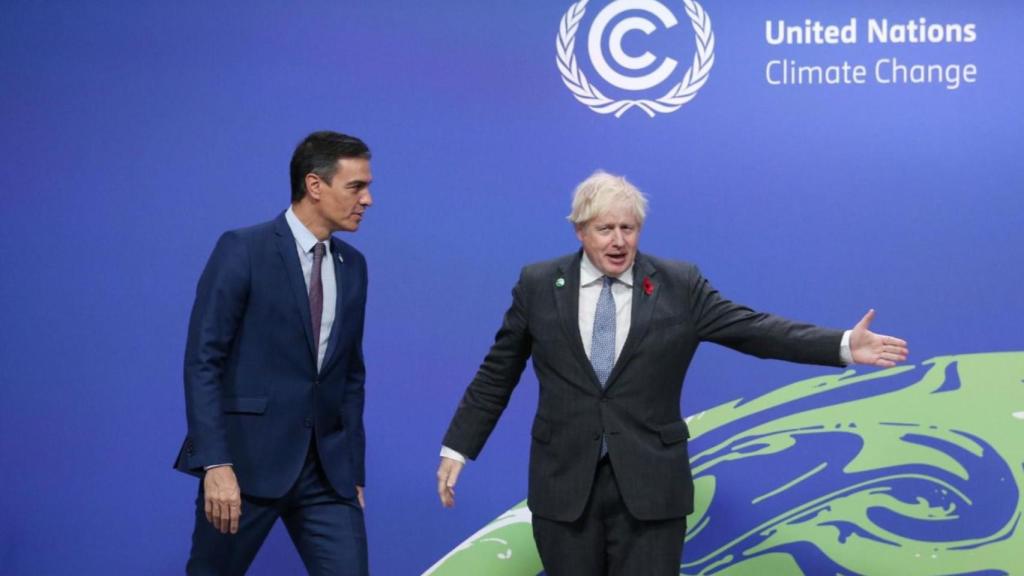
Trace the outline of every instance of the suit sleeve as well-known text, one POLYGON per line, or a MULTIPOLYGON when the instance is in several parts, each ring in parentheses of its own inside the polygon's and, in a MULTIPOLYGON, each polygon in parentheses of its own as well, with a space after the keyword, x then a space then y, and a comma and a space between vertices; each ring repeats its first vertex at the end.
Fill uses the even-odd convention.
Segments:
POLYGON ((473 460, 477 457, 508 403, 512 393, 520 378, 531 352, 532 341, 528 324, 525 275, 524 271, 512 293, 514 301, 505 314, 502 326, 498 331, 493 344, 473 380, 466 390, 451 422, 442 444, 473 460))
POLYGON ((365 309, 368 284, 367 277, 367 271, 365 259, 361 259, 363 270, 362 298, 360 304, 361 308, 359 316, 360 320, 354 340, 353 347, 353 358, 349 365, 349 370, 346 380, 346 392, 343 418, 351 434, 353 450, 352 459, 356 486, 365 486, 365 462, 366 440, 363 415, 365 402, 365 390, 366 370, 363 352, 363 339, 365 319, 365 309))
POLYGON ((250 268, 248 252, 244 242, 236 233, 228 232, 220 238, 200 278, 189 324, 184 363, 185 404, 188 427, 188 469, 199 470, 206 466, 233 462, 227 443, 221 402, 223 377, 225 366, 245 311, 249 294, 250 268))
POLYGON ((841 366, 840 349, 842 331, 823 328, 809 324, 795 322, 770 314, 758 312, 724 298, 694 266, 690 277, 691 313, 695 319, 699 340, 714 342, 754 356, 810 364, 841 366))

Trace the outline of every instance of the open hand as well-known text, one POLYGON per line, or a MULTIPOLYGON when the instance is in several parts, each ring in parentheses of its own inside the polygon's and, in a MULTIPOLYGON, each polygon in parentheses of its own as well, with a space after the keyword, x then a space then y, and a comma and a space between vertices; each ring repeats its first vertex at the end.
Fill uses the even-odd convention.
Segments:
POLYGON ((851 331, 850 340, 850 350, 854 363, 882 367, 892 367, 897 363, 905 361, 909 353, 907 342, 901 339, 872 332, 868 329, 875 316, 875 309, 870 309, 851 331))

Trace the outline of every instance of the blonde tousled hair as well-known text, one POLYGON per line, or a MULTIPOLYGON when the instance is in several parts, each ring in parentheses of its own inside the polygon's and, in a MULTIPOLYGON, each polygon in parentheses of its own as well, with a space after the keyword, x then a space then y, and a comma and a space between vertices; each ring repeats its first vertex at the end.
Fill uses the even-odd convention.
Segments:
POLYGON ((613 206, 624 205, 632 209, 637 219, 638 226, 642 227, 646 215, 648 204, 646 196, 623 176, 614 175, 599 169, 578 185, 575 190, 572 203, 572 210, 567 219, 578 228, 584 225, 613 206))

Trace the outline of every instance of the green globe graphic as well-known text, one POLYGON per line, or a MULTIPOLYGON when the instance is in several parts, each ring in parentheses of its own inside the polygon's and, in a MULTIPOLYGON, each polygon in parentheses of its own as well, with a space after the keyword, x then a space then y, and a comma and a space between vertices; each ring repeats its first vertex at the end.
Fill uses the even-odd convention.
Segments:
MULTIPOLYGON (((791 383, 750 399, 740 398, 688 417, 692 438, 689 446, 696 493, 679 574, 729 576, 823 574, 918 575, 961 574, 1007 575, 1024 573, 1024 375, 1024 351, 934 357, 924 363, 862 373, 852 370, 791 383)), ((543 571, 532 537, 530 513, 524 500, 466 539, 423 574, 433 576, 533 576, 543 571)))

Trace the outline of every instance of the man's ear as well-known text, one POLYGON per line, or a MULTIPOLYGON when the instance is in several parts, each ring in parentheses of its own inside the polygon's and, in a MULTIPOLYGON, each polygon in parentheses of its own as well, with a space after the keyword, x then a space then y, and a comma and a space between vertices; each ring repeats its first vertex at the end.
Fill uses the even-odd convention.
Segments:
POLYGON ((576 236, 580 242, 583 242, 584 236, 584 231, 585 223, 583 224, 576 224, 575 227, 576 236))
POLYGON ((308 173, 305 177, 305 183, 307 194, 312 200, 321 201, 321 191, 320 186, 322 182, 319 176, 313 173, 308 173))

